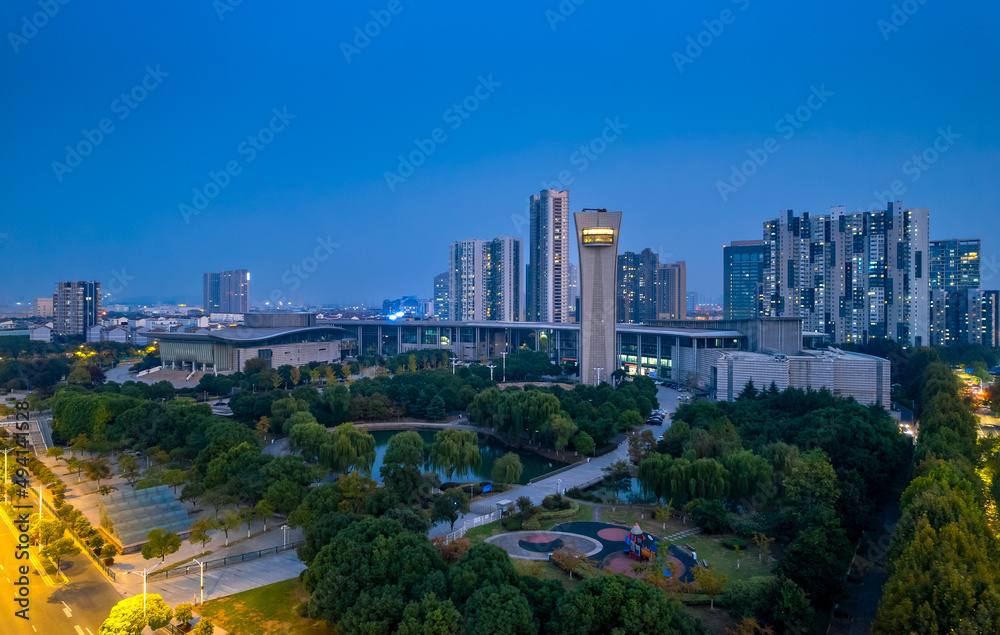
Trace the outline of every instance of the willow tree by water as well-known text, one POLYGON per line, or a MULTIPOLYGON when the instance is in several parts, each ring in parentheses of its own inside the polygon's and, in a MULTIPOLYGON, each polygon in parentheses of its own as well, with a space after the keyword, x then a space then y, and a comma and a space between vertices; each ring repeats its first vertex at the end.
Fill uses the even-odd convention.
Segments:
POLYGON ((436 433, 429 454, 430 461, 433 466, 447 471, 449 481, 456 471, 461 472, 468 468, 479 467, 481 459, 476 432, 467 430, 445 429, 436 433))
POLYGON ((370 474, 376 455, 375 449, 376 445, 374 437, 365 430, 359 429, 349 422, 337 426, 330 435, 328 441, 320 448, 320 461, 321 465, 337 473, 345 474, 355 469, 366 475, 370 474))

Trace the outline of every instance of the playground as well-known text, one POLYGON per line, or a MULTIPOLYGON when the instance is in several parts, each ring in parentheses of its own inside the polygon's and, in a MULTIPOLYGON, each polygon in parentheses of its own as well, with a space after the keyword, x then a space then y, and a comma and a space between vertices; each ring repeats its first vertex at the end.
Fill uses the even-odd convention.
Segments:
MULTIPOLYGON (((570 548, 591 560, 600 568, 637 578, 641 575, 632 570, 632 564, 657 560, 660 538, 643 531, 637 522, 631 529, 607 523, 578 521, 557 525, 547 531, 521 531, 495 535, 485 541, 503 548, 511 557, 534 560, 547 560, 552 552, 563 547, 570 548)), ((691 570, 696 563, 691 554, 676 545, 669 545, 669 554, 664 554, 658 560, 671 566, 663 572, 683 582, 693 582, 691 570)))

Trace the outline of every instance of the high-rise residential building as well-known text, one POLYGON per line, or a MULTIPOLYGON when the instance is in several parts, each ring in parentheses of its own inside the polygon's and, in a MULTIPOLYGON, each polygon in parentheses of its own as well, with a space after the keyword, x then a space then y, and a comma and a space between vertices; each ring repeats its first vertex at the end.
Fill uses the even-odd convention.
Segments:
POLYGON ((981 290, 981 243, 979 239, 951 239, 930 241, 930 324, 932 345, 946 345, 972 343, 994 346, 997 338, 996 331, 997 292, 981 290))
POLYGON ((761 316, 763 311, 763 285, 765 264, 767 260, 767 246, 760 240, 733 241, 727 246, 723 246, 723 307, 725 319, 747 319, 761 316))
POLYGON ((203 312, 207 315, 222 312, 220 305, 221 300, 220 291, 220 273, 203 273, 203 312))
POLYGON ((686 303, 686 261, 679 261, 674 263, 659 263, 656 272, 656 278, 654 287, 655 295, 656 319, 683 319, 687 318, 686 303))
POLYGON ((617 315, 619 321, 625 323, 647 323, 655 319, 684 319, 687 314, 686 265, 684 261, 673 263, 660 263, 658 254, 647 248, 638 254, 627 251, 617 257, 618 286, 617 315))
POLYGON ((617 271, 617 250, 622 212, 585 211, 574 213, 580 264, 580 348, 579 362, 580 382, 594 386, 617 370, 618 358, 616 345, 617 271))
POLYGON ((53 298, 49 297, 47 298, 35 298, 33 302, 33 317, 49 318, 53 317, 53 298))
POLYGON ((433 312, 435 319, 440 320, 448 320, 450 315, 449 296, 449 272, 446 271, 434 277, 433 312))
POLYGON ((557 323, 569 321, 570 311, 569 288, 569 218, 568 191, 548 189, 530 197, 530 223, 528 276, 526 294, 528 303, 526 321, 557 323))
POLYGON ((88 329, 100 323, 101 302, 100 283, 92 281, 58 282, 52 300, 54 319, 54 332, 59 335, 86 335, 88 329))
POLYGON ((224 271, 217 273, 205 273, 203 277, 203 309, 206 314, 216 313, 237 314, 244 314, 249 312, 249 284, 250 276, 246 269, 224 271))
POLYGON ((698 293, 690 290, 687 294, 687 309, 688 313, 693 313, 697 310, 698 300, 698 293))
POLYGON ((766 315, 802 317, 804 330, 827 333, 834 342, 864 342, 870 339, 889 338, 902 343, 920 346, 928 343, 930 314, 928 254, 929 213, 926 208, 904 208, 896 201, 883 211, 846 213, 843 207, 832 207, 829 215, 812 216, 807 213, 798 218, 790 209, 764 223, 763 240, 767 250, 763 284, 763 310, 766 315))
POLYGON ((579 285, 579 267, 571 263, 569 266, 569 290, 570 322, 578 322, 579 300, 580 296, 579 285))
POLYGON ((520 300, 522 239, 506 236, 501 236, 491 240, 471 239, 452 243, 449 248, 448 297, 449 319, 459 321, 518 321, 522 320, 520 300))

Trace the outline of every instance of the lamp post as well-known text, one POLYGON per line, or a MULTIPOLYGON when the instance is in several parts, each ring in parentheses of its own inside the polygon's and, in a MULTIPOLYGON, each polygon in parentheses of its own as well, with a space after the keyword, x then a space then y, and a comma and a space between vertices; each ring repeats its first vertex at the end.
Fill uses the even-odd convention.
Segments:
POLYGON ((557 479, 557 489, 556 493, 557 495, 562 493, 561 483, 562 481, 561 479, 557 479))
POLYGON ((141 573, 137 571, 125 572, 125 576, 130 573, 134 574, 141 575, 143 579, 143 615, 144 623, 146 620, 146 578, 150 572, 162 563, 157 563, 151 567, 147 569, 143 569, 141 573))
POLYGON ((602 368, 594 368, 597 374, 596 373, 595 387, 599 386, 600 380, 600 372, 604 369, 602 368))
POLYGON ((505 384, 506 379, 505 378, 505 358, 508 353, 507 351, 503 351, 501 352, 502 360, 502 380, 505 384))
POLYGON ((494 381, 493 372, 495 368, 495 364, 490 364, 487 366, 490 370, 491 376, 491 382, 493 382, 494 381))
POLYGON ((8 474, 7 470, 8 464, 8 454, 18 448, 12 447, 2 451, 4 454, 4 499, 5 505, 8 501, 7 485, 8 483, 8 474))
POLYGON ((204 602, 204 577, 203 579, 204 564, 200 561, 194 557, 193 561, 199 564, 200 572, 200 603, 203 604, 204 602))
POLYGON ((40 484, 38 488, 39 492, 38 494, 39 498, 39 522, 42 518, 42 503, 43 489, 49 486, 46 484, 40 484))
POLYGON ((453 375, 455 374, 457 365, 460 363, 457 359, 458 358, 455 358, 449 361, 452 365, 453 369, 453 375))
POLYGON ((281 530, 282 528, 283 542, 282 546, 283 550, 286 546, 287 542, 287 535, 288 525, 286 525, 288 524, 282 525, 281 530))

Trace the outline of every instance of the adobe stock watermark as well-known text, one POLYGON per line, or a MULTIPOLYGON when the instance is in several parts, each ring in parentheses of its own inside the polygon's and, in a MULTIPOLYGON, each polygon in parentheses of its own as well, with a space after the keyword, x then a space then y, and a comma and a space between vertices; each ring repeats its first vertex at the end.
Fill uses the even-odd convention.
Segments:
MULTIPOLYGON (((747 159, 740 163, 731 165, 729 179, 716 181, 716 188, 724 202, 747 183, 748 179, 759 171, 771 155, 779 151, 781 147, 777 137, 768 137, 759 147, 746 149, 747 159)), ((784 141, 791 139, 814 114, 822 108, 834 93, 825 89, 825 83, 818 87, 810 86, 810 93, 804 104, 786 114, 775 123, 774 128, 784 141)))
MULTIPOLYGON (((385 171, 383 175, 390 192, 394 192, 397 186, 413 175, 418 167, 422 165, 448 138, 448 133, 442 126, 433 129, 427 137, 414 139, 415 148, 406 155, 397 155, 398 165, 396 171, 385 171)), ((478 110, 483 102, 487 101, 502 84, 494 80, 491 74, 486 77, 479 75, 479 82, 470 94, 444 111, 442 119, 451 131, 457 131, 471 115, 478 110)))
POLYGON ((335 249, 340 248, 340 243, 334 243, 329 235, 325 239, 321 237, 316 238, 316 244, 311 255, 304 258, 298 263, 293 265, 282 274, 281 278, 284 288, 277 287, 271 291, 269 298, 272 303, 288 303, 288 297, 285 291, 293 292, 299 289, 304 281, 308 279, 319 270, 321 264, 327 261, 332 255, 335 249))
POLYGON ((192 216, 198 215, 231 183, 233 178, 242 173, 244 165, 252 163, 275 139, 277 134, 285 130, 290 122, 296 118, 295 114, 290 114, 286 106, 279 109, 273 108, 271 117, 267 125, 238 144, 235 152, 241 157, 245 157, 243 164, 239 158, 228 160, 219 171, 208 171, 208 180, 203 186, 193 188, 193 194, 190 203, 181 203, 178 208, 185 223, 190 224, 192 216))
MULTIPOLYGON (((65 145, 66 154, 63 162, 53 160, 51 167, 58 181, 63 182, 65 175, 71 173, 82 164, 84 159, 92 154, 116 128, 114 121, 111 117, 103 117, 94 129, 82 129, 81 134, 82 138, 74 145, 65 145)), ((109 107, 112 114, 116 114, 119 121, 124 121, 154 91, 158 88, 170 73, 164 72, 157 63, 155 68, 146 65, 145 74, 135 86, 112 101, 109 107)))
POLYGON ((341 41, 339 46, 348 64, 354 57, 358 55, 371 44, 372 40, 380 35, 385 27, 391 23, 394 17, 402 12, 405 7, 400 0, 389 0, 385 8, 371 11, 372 19, 361 26, 354 26, 354 36, 351 42, 341 41))
MULTIPOLYGON (((998 260, 997 256, 994 252, 988 260, 984 259, 981 259, 981 284, 985 284, 993 280, 1000 272, 1000 260, 998 260)), ((4 235, 0 235, 1 238, 4 235)))
MULTIPOLYGON (((946 129, 938 127, 936 137, 931 144, 902 164, 901 170, 904 175, 908 176, 911 183, 917 182, 927 170, 939 160, 943 154, 949 150, 962 135, 953 132, 950 125, 946 129)), ((886 209, 889 202, 900 200, 908 188, 902 179, 895 179, 889 186, 887 190, 875 190, 872 195, 877 199, 868 204, 867 211, 886 209)))
POLYGON ((900 30, 901 27, 907 23, 910 17, 917 13, 921 6, 926 4, 927 0, 905 0, 902 2, 891 6, 892 10, 888 19, 879 19, 876 24, 882 36, 884 41, 888 41, 891 34, 900 30))
POLYGON ((15 54, 19 53, 21 48, 37 35, 60 11, 63 6, 69 4, 70 0, 38 0, 37 4, 40 10, 29 15, 22 16, 19 32, 9 31, 7 36, 15 54))
POLYGON ((561 23, 565 22, 569 17, 575 13, 576 9, 587 0, 561 0, 555 10, 550 9, 545 11, 544 15, 552 31, 555 31, 561 23))
MULTIPOLYGON (((691 64, 724 33, 726 27, 734 23, 739 14, 729 8, 722 10, 716 18, 702 21, 704 29, 694 36, 688 36, 683 53, 676 51, 672 54, 672 59, 679 73, 683 73, 686 66, 691 64)), ((744 11, 751 5, 751 0, 731 0, 738 8, 740 12, 744 11)))
POLYGON ((111 274, 111 280, 106 287, 108 291, 113 297, 122 293, 136 277, 127 273, 125 267, 122 267, 120 272, 116 269, 112 269, 111 274))
POLYGON ((225 20, 227 14, 234 12, 236 8, 242 4, 244 0, 213 0, 212 7, 215 11, 220 22, 225 20))
MULTIPOLYGON (((564 169, 558 173, 555 180, 541 182, 542 189, 564 189, 573 183, 577 175, 581 174, 606 151, 613 142, 619 139, 623 131, 627 129, 630 125, 620 122, 620 115, 613 118, 608 117, 603 120, 605 125, 599 134, 580 146, 569 155, 568 162, 576 170, 564 169)), ((510 217, 517 233, 523 235, 530 224, 530 195, 525 198, 526 209, 522 214, 512 213, 510 217)))

